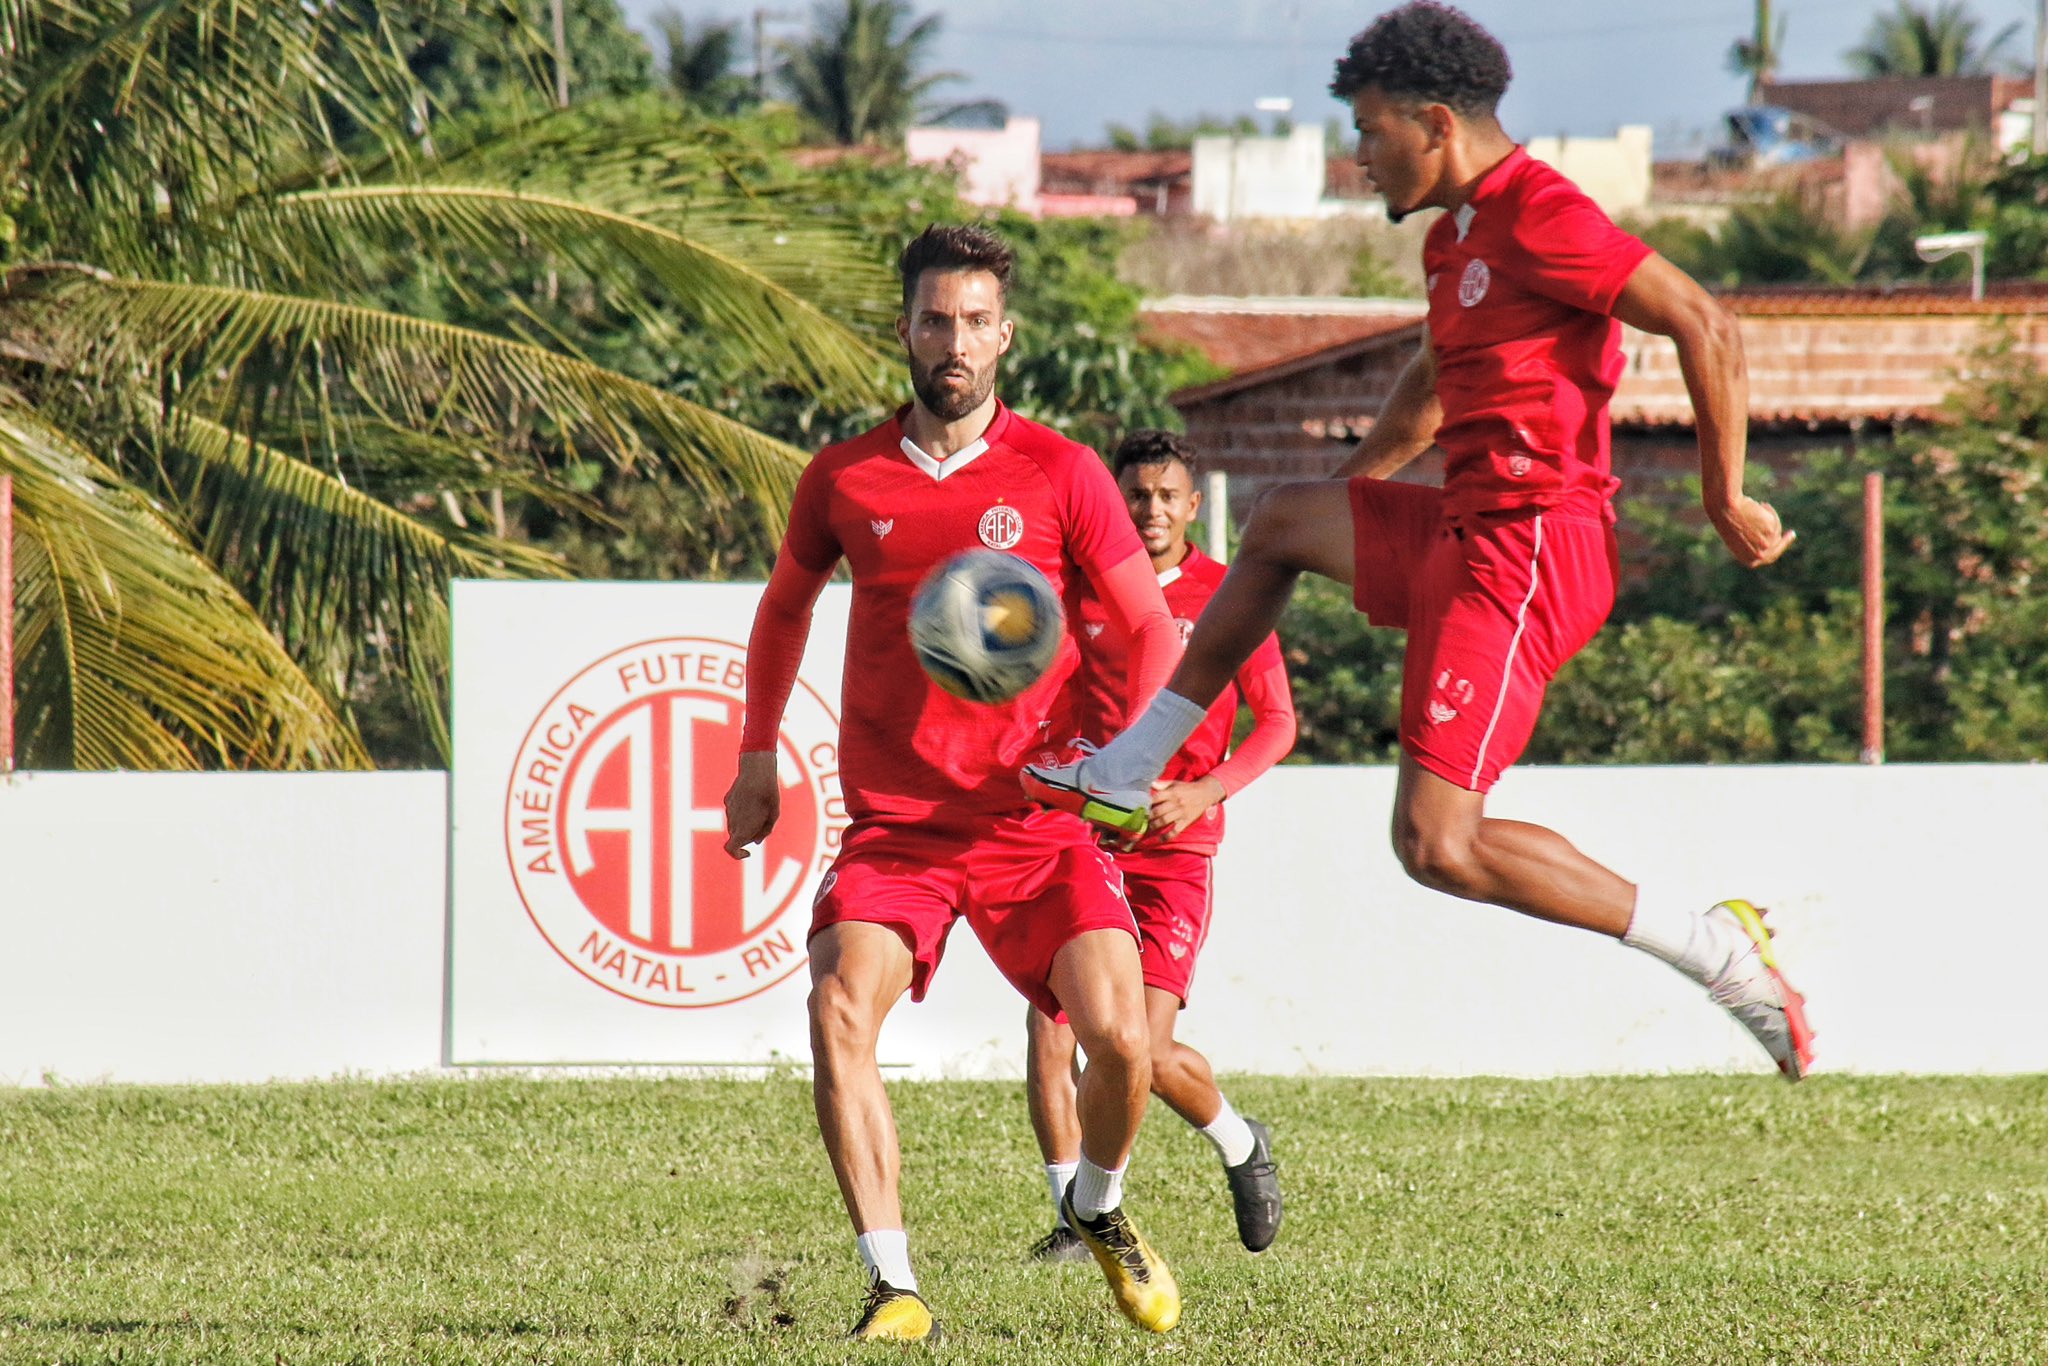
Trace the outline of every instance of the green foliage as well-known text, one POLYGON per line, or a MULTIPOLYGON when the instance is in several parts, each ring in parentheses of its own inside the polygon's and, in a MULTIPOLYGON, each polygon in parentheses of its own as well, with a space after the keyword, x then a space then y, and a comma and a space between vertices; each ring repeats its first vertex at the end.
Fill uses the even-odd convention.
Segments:
POLYGON ((1950 167, 1936 169, 1915 156, 1911 145, 1894 146, 1887 160, 1897 191, 1877 225, 1857 233, 1838 229, 1792 192, 1764 203, 1738 206, 1716 236, 1674 219, 1646 225, 1639 235, 1696 278, 1720 286, 1791 283, 1837 284, 1968 280, 1969 262, 1959 254, 1932 265, 1918 258, 1913 239, 1931 232, 1976 229, 1988 234, 1985 269, 1987 279, 2048 278, 2048 157, 2001 164, 1981 142, 1966 142, 1950 167))
POLYGON ((1297 715, 1297 741, 1290 760, 1307 763, 1383 763, 1397 760, 1404 634, 1370 627, 1353 605, 1349 590, 1314 576, 1304 576, 1278 629, 1288 667, 1297 715))
MULTIPOLYGON (((1761 572, 1741 569, 1695 509, 1631 503, 1622 522, 1638 546, 1633 576, 1607 628, 1558 674, 1527 756, 1532 763, 1833 762, 1854 760, 1861 748, 1862 490, 1866 473, 1885 476, 1887 754, 1903 761, 2022 761, 2048 758, 2048 617, 2048 380, 2002 336, 1967 358, 1942 422, 1858 449, 1812 451, 1797 474, 1780 482, 1752 468, 1749 490, 1772 501, 1800 539, 1781 562, 1761 572)), ((1367 629, 1339 590, 1313 579, 1301 589, 1282 627, 1302 722, 1297 758, 1317 762, 1389 761, 1397 754, 1400 637, 1367 629)))
POLYGON ((1769 604, 1756 619, 1735 615, 1716 625, 1657 616, 1607 628, 1560 672, 1546 698, 1543 717, 1525 758, 1536 763, 1850 762, 1858 755, 1860 690, 1856 686, 1860 644, 1860 595, 1839 591, 1819 612, 1785 599, 1769 604))
POLYGON ((1190 149, 1196 137, 1213 136, 1257 137, 1263 132, 1251 115, 1222 116, 1204 113, 1189 119, 1176 119, 1156 111, 1150 115, 1142 132, 1119 123, 1108 124, 1105 135, 1111 148, 1124 151, 1161 151, 1190 149))
POLYGON ((1895 9, 1874 16, 1862 43, 1845 54, 1851 70, 1864 78, 1903 78, 1985 74, 1993 69, 2008 53, 2022 26, 2017 21, 2007 24, 1988 40, 1979 40, 1982 23, 1964 0, 1936 0, 1930 5, 1898 0, 1895 9))
POLYGON ((922 71, 942 21, 938 13, 916 18, 908 0, 824 0, 815 7, 812 37, 782 44, 778 79, 813 129, 842 145, 880 146, 898 142, 936 85, 961 79, 957 73, 922 71))
MULTIPOLYGON (((18 477, 25 749, 34 766, 360 766, 366 730, 391 735, 394 697, 413 721, 407 755, 443 746, 449 576, 530 576, 566 572, 522 536, 525 522, 604 512, 593 469, 660 470, 714 525, 765 530, 733 504, 780 509, 803 453, 691 394, 660 361, 684 335, 711 371, 836 407, 878 403, 880 354, 856 328, 888 308, 889 283, 784 156, 646 98, 551 109, 552 48, 535 26, 546 0, 279 5, 227 0, 135 6, 124 0, 17 0, 0 6, 0 165, 18 232, 0 287, 0 468, 18 477)), ((645 87, 647 58, 608 0, 571 5, 570 42, 589 55, 587 89, 645 87)))
POLYGON ((674 8, 659 10, 653 21, 666 46, 663 72, 669 89, 687 104, 706 113, 732 115, 749 106, 756 99, 752 81, 734 70, 739 54, 739 24, 735 21, 711 21, 693 26, 674 8))

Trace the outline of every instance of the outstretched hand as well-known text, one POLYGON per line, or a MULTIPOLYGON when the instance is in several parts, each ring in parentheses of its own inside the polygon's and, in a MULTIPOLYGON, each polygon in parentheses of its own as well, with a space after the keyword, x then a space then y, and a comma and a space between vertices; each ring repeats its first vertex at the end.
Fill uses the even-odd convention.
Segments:
POLYGON ((1723 511, 1709 514, 1717 531, 1735 559, 1746 568, 1758 568, 1776 561, 1796 539, 1796 533, 1782 528, 1777 512, 1770 504, 1738 494, 1731 505, 1723 511))
POLYGON ((1172 839, 1227 795, 1221 782, 1212 777, 1205 776, 1191 781, 1156 781, 1152 784, 1149 805, 1151 835, 1172 839))
POLYGON ((738 774, 724 798, 727 836, 723 847, 729 856, 743 860, 751 855, 747 846, 759 843, 771 833, 779 817, 780 785, 773 750, 741 754, 738 774))

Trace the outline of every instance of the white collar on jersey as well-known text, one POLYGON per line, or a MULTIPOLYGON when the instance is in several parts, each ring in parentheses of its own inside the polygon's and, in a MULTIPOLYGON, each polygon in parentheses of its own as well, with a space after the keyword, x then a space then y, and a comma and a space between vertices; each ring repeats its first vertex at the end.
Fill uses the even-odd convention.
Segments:
POLYGON ((1454 212, 1454 221, 1457 241, 1463 243, 1476 216, 1477 209, 1468 201, 1454 212))
POLYGON ((975 458, 989 449, 986 438, 980 438, 944 459, 935 458, 923 450, 906 435, 900 439, 899 446, 903 454, 918 468, 936 481, 940 481, 964 467, 975 458))
POLYGON ((1168 586, 1177 581, 1183 574, 1182 566, 1178 564, 1157 574, 1158 583, 1161 588, 1168 586))

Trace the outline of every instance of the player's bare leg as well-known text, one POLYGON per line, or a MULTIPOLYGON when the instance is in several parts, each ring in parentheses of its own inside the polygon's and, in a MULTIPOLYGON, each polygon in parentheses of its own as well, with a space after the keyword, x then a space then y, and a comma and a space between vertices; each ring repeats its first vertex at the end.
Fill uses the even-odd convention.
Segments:
POLYGON ((1078 1084, 1076 1104, 1081 1133, 1081 1156, 1106 1169, 1121 1169, 1126 1163, 1143 1114, 1150 1085, 1150 1043, 1143 1004, 1141 970, 1136 939, 1122 930, 1096 930, 1080 935, 1062 947, 1054 959, 1048 985, 1067 1014, 1074 1037, 1089 1060, 1078 1084))
POLYGON ((811 939, 809 950, 813 985, 809 1005, 814 1071, 814 1099, 820 1130, 847 1209, 857 1231, 903 1228, 899 1195, 900 1152, 892 1111, 877 1062, 877 1040, 884 1018, 911 984, 913 957, 895 931, 882 925, 848 921, 826 927, 811 939))
POLYGON ((1181 661, 1166 689, 1205 708, 1215 700, 1283 616, 1300 575, 1308 571, 1349 586, 1355 575, 1355 551, 1348 480, 1321 480, 1283 485, 1260 497, 1224 580, 1197 621, 1181 661))
POLYGON ((1585 855, 1552 830, 1529 823, 1489 818, 1484 814, 1484 796, 1443 779, 1402 756, 1393 827, 1394 849, 1407 872, 1421 884, 1464 899, 1494 903, 1540 919, 1603 933, 1652 954, 1700 984, 1756 1038, 1786 1077, 1798 1081, 1811 1063, 1813 1034, 1805 1019, 1803 998, 1782 975, 1761 913, 1745 901, 1730 900, 1705 908, 1682 902, 1647 902, 1640 889, 1585 855))
POLYGON ((1072 1030, 1063 1022, 1053 1020, 1035 1007, 1027 1007, 1027 1106, 1040 1151, 1048 1163, 1072 1164, 1080 1154, 1080 1125, 1075 1101, 1080 1068, 1072 1030))
POLYGON ((1144 831, 1149 786, 1285 612, 1300 574, 1308 571, 1349 586, 1355 575, 1355 546, 1348 480, 1332 479, 1283 485, 1260 498, 1226 577, 1197 620, 1178 668, 1161 692, 1131 726, 1092 755, 1069 765, 1029 764, 1021 771, 1025 792, 1040 803, 1134 835, 1144 831))
POLYGON ((1404 869, 1419 883, 1452 896, 1504 906, 1524 914, 1621 938, 1628 930, 1637 888, 1576 849, 1558 833, 1537 825, 1486 817, 1483 795, 1448 782, 1405 755, 1401 758, 1393 821, 1393 844, 1404 869))
POLYGON ((1077 1172, 1080 1149, 1080 1127, 1076 1104, 1080 1062, 1071 1028, 1033 1006, 1027 1008, 1026 1097, 1033 1129, 1043 1159, 1048 1191, 1055 1213, 1052 1230, 1034 1242, 1028 1253, 1029 1260, 1041 1262, 1090 1261, 1091 1257, 1060 1211, 1065 1195, 1077 1172))
POLYGON ((1124 930, 1097 930, 1081 934, 1058 950, 1047 983, 1068 1017, 1075 1038, 1089 1059, 1076 1090, 1081 1134, 1079 1167, 1062 1210, 1105 1274, 1120 1310, 1141 1328, 1164 1333, 1180 1321, 1180 1295, 1170 1271, 1122 1211, 1122 1178, 1151 1087, 1150 1048, 1137 941, 1124 930))

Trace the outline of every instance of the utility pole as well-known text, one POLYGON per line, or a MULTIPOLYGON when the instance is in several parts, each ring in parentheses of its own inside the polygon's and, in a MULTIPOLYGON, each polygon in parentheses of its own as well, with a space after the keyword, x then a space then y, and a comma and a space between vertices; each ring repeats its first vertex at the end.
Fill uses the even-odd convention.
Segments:
POLYGON ((766 27, 771 22, 792 21, 802 16, 792 11, 756 6, 752 12, 752 30, 754 61, 754 97, 757 104, 766 100, 767 54, 766 27))
POLYGON ((569 105, 570 63, 566 31, 565 0, 552 0, 552 14, 556 103, 558 108, 566 109, 569 105))
POLYGON ((2048 155, 2048 0, 2038 0, 2036 22, 2033 101, 2031 125, 2031 152, 2037 158, 2048 155))

